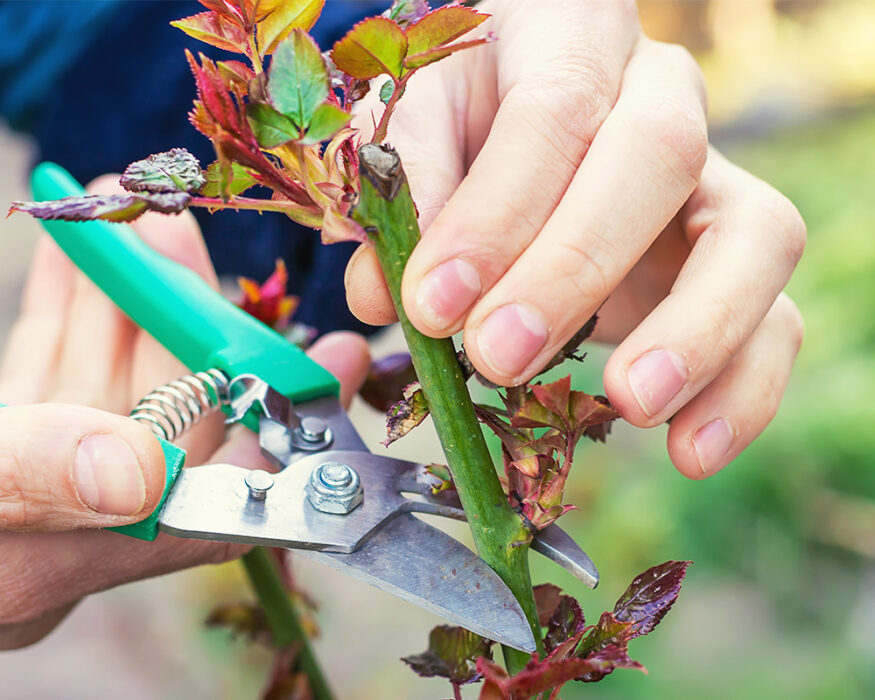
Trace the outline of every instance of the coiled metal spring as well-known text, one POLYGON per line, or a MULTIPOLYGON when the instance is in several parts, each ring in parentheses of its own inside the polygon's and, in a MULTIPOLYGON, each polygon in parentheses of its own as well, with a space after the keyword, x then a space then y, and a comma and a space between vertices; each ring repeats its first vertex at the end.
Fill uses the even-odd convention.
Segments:
POLYGON ((216 410, 229 403, 229 377, 219 369, 211 369, 206 371, 188 375, 157 388, 141 399, 130 415, 134 419, 148 427, 155 435, 169 441, 173 441, 216 410))

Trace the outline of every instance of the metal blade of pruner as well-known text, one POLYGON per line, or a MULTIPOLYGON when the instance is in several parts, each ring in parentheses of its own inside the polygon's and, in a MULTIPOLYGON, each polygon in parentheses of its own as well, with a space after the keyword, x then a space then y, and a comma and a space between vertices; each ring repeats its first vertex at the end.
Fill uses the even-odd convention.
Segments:
MULTIPOLYGON (((370 453, 335 398, 327 397, 294 406, 254 376, 235 379, 237 398, 232 400, 232 420, 238 419, 257 403, 260 410, 260 438, 262 449, 281 470, 277 475, 228 465, 210 465, 183 470, 159 517, 160 529, 177 536, 286 547, 396 595, 481 634, 529 652, 535 647, 532 633, 516 600, 498 576, 472 551, 442 531, 416 519, 412 512, 434 513, 464 520, 463 510, 446 499, 432 499, 423 492, 429 488, 418 475, 425 473, 423 466, 370 453), (327 485, 345 485, 333 496, 327 485)), ((554 559, 572 561, 594 571, 588 557, 567 536, 554 559)))
MULTIPOLYGON (((241 377, 235 383, 241 393, 236 402, 238 411, 229 418, 229 422, 239 420, 244 412, 257 402, 261 406, 262 412, 259 435, 262 451, 280 470, 313 449, 322 449, 330 444, 334 449, 348 449, 369 453, 368 449, 337 400, 330 398, 310 402, 294 408, 289 400, 256 378, 241 377)), ((398 477, 398 487, 408 495, 406 507, 413 512, 429 513, 464 521, 467 519, 455 489, 434 493, 435 479, 428 474, 425 464, 406 463, 408 468, 398 477)), ((592 589, 598 585, 599 573, 593 561, 568 533, 554 524, 534 534, 531 548, 555 562, 592 589)))

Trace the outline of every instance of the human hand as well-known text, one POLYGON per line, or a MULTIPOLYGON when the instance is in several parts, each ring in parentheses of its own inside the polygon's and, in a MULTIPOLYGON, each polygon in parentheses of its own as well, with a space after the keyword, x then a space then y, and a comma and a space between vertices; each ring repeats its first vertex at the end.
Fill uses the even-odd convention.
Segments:
MULTIPOLYGON (((642 37, 633 1, 494 0, 479 7, 494 15, 487 26, 499 36, 494 44, 455 55, 413 78, 389 128, 388 139, 402 155, 425 234, 408 262, 402 289, 405 312, 421 332, 439 338, 464 330, 465 350, 479 371, 498 385, 520 384, 534 376, 599 308, 595 339, 618 344, 605 369, 604 386, 610 400, 628 422, 648 428, 672 418, 667 450, 680 472, 699 479, 724 467, 758 435, 775 414, 801 340, 802 322, 792 302, 781 293, 804 248, 805 227, 794 207, 780 194, 708 149, 703 80, 693 59, 685 49, 642 37)), ((380 324, 394 321, 394 312, 372 250, 362 246, 349 265, 346 282, 350 308, 365 322, 380 324)))
MULTIPOLYGON (((0 613, 0 649, 18 648, 43 638, 85 595, 123 583, 205 563, 218 563, 242 555, 246 547, 161 536, 150 544, 96 528, 137 522, 155 509, 165 486, 165 466, 159 443, 146 428, 125 416, 141 396, 157 386, 185 374, 185 368, 148 335, 133 324, 46 237, 40 240, 25 289, 21 314, 13 330, 0 375, 0 400, 17 405, 0 409, 0 613)), ((146 215, 133 226, 151 246, 193 269, 215 286, 216 278, 194 218, 188 212, 174 218, 146 215)), ((221 462, 266 469, 254 433, 240 428, 223 444, 225 432, 221 414, 199 424, 178 443, 188 451, 187 463, 221 462)), ((316 343, 309 354, 342 381, 342 400, 347 404, 367 374, 369 363, 366 341, 352 333, 335 333, 316 343)), ((102 179, 89 188, 94 191, 114 190, 111 180, 102 179)))

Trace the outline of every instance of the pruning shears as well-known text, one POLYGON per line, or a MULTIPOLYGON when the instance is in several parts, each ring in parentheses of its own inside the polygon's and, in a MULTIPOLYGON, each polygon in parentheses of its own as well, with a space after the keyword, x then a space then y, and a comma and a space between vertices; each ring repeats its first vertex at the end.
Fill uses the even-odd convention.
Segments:
MULTIPOLYGON (((166 488, 159 508, 143 521, 115 530, 130 536, 153 541, 161 531, 177 537, 288 548, 411 602, 457 624, 502 643, 528 652, 535 649, 534 639, 521 608, 506 585, 479 557, 449 535, 415 517, 414 512, 466 519, 454 490, 434 494, 434 482, 424 465, 370 453, 340 405, 338 381, 293 344, 222 297, 193 272, 153 251, 124 223, 44 221, 44 227, 74 263, 130 317, 196 374, 158 389, 143 400, 131 416, 148 423, 161 440, 167 466, 166 488), (201 411, 221 407, 230 422, 241 421, 258 433, 261 450, 278 471, 253 470, 224 463, 182 469, 186 453, 170 441, 201 411)), ((598 583, 598 573, 591 560, 568 534, 554 524, 535 535, 532 548, 560 564, 592 588, 598 583)), ((61 167, 46 162, 35 169, 32 179, 35 200, 46 200, 85 194, 79 184, 61 167)))

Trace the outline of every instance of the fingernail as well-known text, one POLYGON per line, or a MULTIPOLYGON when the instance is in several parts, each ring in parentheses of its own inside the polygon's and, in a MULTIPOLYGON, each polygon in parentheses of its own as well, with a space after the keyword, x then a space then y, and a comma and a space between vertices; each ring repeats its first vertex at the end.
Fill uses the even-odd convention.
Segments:
POLYGON ((485 362, 496 374, 515 378, 529 365, 546 343, 548 332, 547 324, 538 313, 521 304, 510 304, 493 311, 482 324, 477 333, 477 344, 485 362))
POLYGON ((143 472, 136 456, 129 445, 121 439, 109 434, 97 434, 86 437, 79 445, 74 462, 74 478, 79 498, 87 506, 101 513, 116 515, 135 515, 141 511, 145 503, 146 490, 143 472))
POLYGON ((452 259, 437 266, 426 275, 420 283, 416 295, 416 303, 429 325, 437 331, 452 326, 474 302, 480 294, 482 286, 478 272, 471 264, 461 259, 452 259))
POLYGON ((676 353, 664 350, 655 350, 647 353, 633 363, 627 373, 629 384, 636 399, 645 414, 652 416, 660 412, 686 383, 688 372, 682 357, 676 353))
POLYGON ((727 420, 720 418, 712 421, 697 431, 693 439, 693 445, 702 474, 707 474, 716 470, 722 466, 726 455, 730 448, 734 437, 732 429, 727 420))

